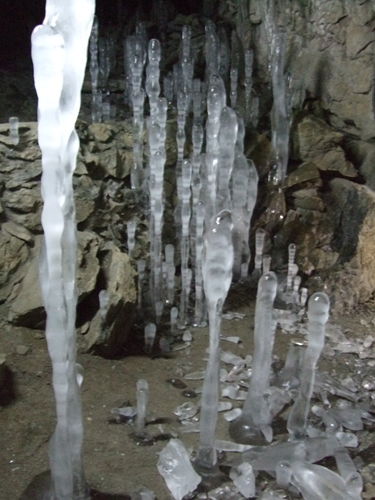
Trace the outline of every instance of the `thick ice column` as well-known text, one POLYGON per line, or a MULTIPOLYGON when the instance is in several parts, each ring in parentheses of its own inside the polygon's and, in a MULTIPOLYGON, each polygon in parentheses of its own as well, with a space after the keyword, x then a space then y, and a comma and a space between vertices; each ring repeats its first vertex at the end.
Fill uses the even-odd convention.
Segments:
POLYGON ((47 0, 44 24, 35 28, 32 35, 32 54, 35 86, 38 96, 38 132, 39 144, 42 151, 42 194, 44 201, 42 220, 44 232, 44 243, 40 266, 40 278, 43 300, 47 313, 46 336, 53 369, 53 385, 55 394, 57 417, 57 425, 50 442, 50 463, 54 498, 58 500, 87 499, 81 458, 83 434, 81 403, 76 370, 76 343, 75 320, 77 298, 76 287, 76 252, 77 246, 72 181, 79 145, 79 140, 74 128, 80 106, 81 89, 85 71, 88 42, 93 20, 95 4, 94 0, 68 0, 62 4, 56 0, 47 0))
POLYGON ((278 6, 278 2, 273 1, 269 3, 262 3, 263 15, 271 49, 271 79, 274 102, 271 115, 272 137, 272 143, 270 163, 273 177, 273 182, 276 184, 283 180, 286 175, 289 152, 289 125, 286 101, 286 84, 284 76, 285 30, 283 19, 284 12, 277 12, 278 6))
POLYGON ((209 82, 207 97, 207 113, 208 115, 206 123, 206 155, 205 159, 207 187, 206 210, 206 222, 208 226, 211 222, 211 218, 216 212, 216 197, 217 175, 220 151, 219 139, 220 123, 220 119, 221 113, 225 105, 226 97, 225 89, 223 81, 218 75, 211 75, 209 82))
POLYGON ((161 50, 160 43, 157 39, 153 39, 149 41, 148 50, 148 64, 146 70, 146 92, 148 96, 150 105, 150 110, 151 120, 156 123, 157 105, 157 101, 159 97, 160 91, 160 71, 159 67, 161 56, 161 50))
POLYGON ((200 445, 197 455, 196 462, 197 466, 206 469, 212 469, 216 463, 216 453, 214 445, 219 395, 219 339, 222 310, 232 279, 233 253, 231 232, 232 226, 231 214, 227 210, 216 215, 211 226, 205 235, 203 256, 202 254, 203 284, 208 306, 210 338, 209 355, 203 387, 200 418, 200 445))
POLYGON ((270 428, 271 416, 265 394, 268 388, 276 323, 276 318, 273 305, 277 289, 277 279, 275 273, 271 272, 262 276, 259 281, 258 286, 255 314, 254 339, 254 348, 252 372, 248 394, 241 415, 230 424, 230 433, 233 439, 237 442, 248 444, 263 444, 265 435, 268 442, 272 440, 272 429, 270 428))
POLYGON ((306 437, 307 416, 310 409, 310 401, 313 389, 315 377, 315 367, 324 346, 325 325, 328 319, 330 302, 328 296, 324 293, 315 293, 310 298, 308 304, 308 345, 304 359, 302 376, 298 396, 289 415, 287 426, 288 431, 291 437, 295 439, 301 439, 306 437))

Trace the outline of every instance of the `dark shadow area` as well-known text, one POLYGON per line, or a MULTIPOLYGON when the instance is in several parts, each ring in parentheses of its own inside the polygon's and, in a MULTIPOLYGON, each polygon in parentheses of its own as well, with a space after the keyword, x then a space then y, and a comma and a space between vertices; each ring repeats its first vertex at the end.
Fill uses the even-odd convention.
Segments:
POLYGON ((13 374, 9 368, 5 366, 3 378, 3 381, 0 387, 0 406, 7 406, 15 400, 17 395, 15 379, 13 374))

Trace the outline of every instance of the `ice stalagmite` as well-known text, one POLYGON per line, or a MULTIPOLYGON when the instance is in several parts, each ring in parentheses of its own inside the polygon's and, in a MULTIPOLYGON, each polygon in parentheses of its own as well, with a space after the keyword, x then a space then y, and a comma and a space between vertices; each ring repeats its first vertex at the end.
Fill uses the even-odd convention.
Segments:
POLYGON ((32 54, 35 86, 38 96, 38 137, 42 155, 42 194, 44 201, 42 220, 44 232, 44 243, 40 264, 40 281, 43 300, 47 313, 46 336, 53 369, 53 384, 55 395, 57 415, 56 429, 50 441, 49 454, 53 490, 51 494, 55 500, 82 500, 87 498, 81 457, 83 434, 80 397, 76 371, 76 343, 75 320, 77 296, 76 291, 76 233, 72 181, 80 141, 74 128, 80 106, 80 94, 85 71, 88 42, 92 25, 95 5, 94 0, 66 0, 63 4, 56 0, 47 0, 44 24, 36 27, 32 35, 32 54))
POLYGON ((265 395, 268 388, 276 323, 276 318, 273 309, 273 304, 277 289, 277 279, 275 273, 271 272, 262 276, 259 280, 255 314, 254 341, 254 348, 252 374, 248 394, 241 415, 230 423, 230 433, 233 439, 237 442, 248 444, 263 444, 265 436, 267 441, 272 441, 272 430, 270 426, 272 418, 268 402, 265 395))
POLYGON ((202 258, 203 285, 208 307, 210 340, 209 357, 203 386, 200 425, 200 446, 197 454, 196 465, 201 469, 213 469, 216 463, 216 452, 214 446, 219 394, 219 339, 222 308, 230 286, 232 278, 233 252, 231 230, 232 232, 232 220, 230 212, 222 211, 214 219, 205 236, 202 258))
POLYGON ((245 129, 243 120, 238 117, 238 129, 231 185, 232 192, 233 234, 234 258, 233 277, 236 282, 240 277, 247 276, 251 256, 249 245, 249 241, 250 225, 254 207, 256 202, 258 186, 258 175, 254 163, 246 158, 244 152, 244 143, 245 129))
POLYGON ((315 377, 315 367, 324 346, 325 325, 328 319, 330 302, 328 296, 324 293, 316 293, 309 298, 308 307, 308 346, 305 355, 303 369, 298 396, 289 415, 287 426, 290 436, 295 439, 302 439, 306 437, 307 416, 309 411, 310 401, 313 389, 315 377))

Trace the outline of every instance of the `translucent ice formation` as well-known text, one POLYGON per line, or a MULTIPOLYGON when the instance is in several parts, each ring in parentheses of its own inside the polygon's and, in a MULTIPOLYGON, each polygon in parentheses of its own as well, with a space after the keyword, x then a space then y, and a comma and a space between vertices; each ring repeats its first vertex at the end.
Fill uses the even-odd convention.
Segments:
POLYGON ((267 441, 272 441, 272 430, 270 426, 272 418, 268 402, 265 395, 268 388, 276 323, 276 317, 273 308, 273 302, 276 296, 277 280, 275 273, 271 272, 262 276, 259 280, 255 313, 253 366, 249 389, 242 413, 237 419, 231 422, 229 430, 232 438, 237 442, 249 444, 262 444, 265 437, 267 441))
POLYGON ((233 272, 234 280, 247 276, 250 259, 249 236, 251 219, 257 196, 258 182, 258 175, 254 163, 247 160, 244 154, 244 142, 245 130, 243 120, 238 117, 238 129, 236 147, 232 177, 232 192, 233 230, 234 261, 233 272))
POLYGON ((145 350, 147 353, 151 353, 154 344, 156 333, 156 325, 153 323, 147 323, 149 324, 145 325, 144 332, 145 346, 145 350))
POLYGON ((137 392, 136 396, 137 398, 137 411, 135 427, 135 435, 140 438, 145 438, 146 435, 145 430, 145 422, 146 412, 148 401, 148 382, 143 379, 139 379, 136 384, 137 392))
POLYGON ((9 120, 9 136, 14 146, 18 145, 19 141, 19 121, 18 117, 10 117, 9 120))
POLYGON ((251 466, 248 462, 244 462, 237 467, 233 467, 230 472, 230 477, 242 495, 246 498, 250 498, 255 496, 255 477, 251 466))
POLYGON ((55 394, 57 417, 56 429, 50 441, 49 451, 53 496, 57 500, 81 500, 87 498, 81 458, 83 435, 81 403, 76 370, 76 341, 75 320, 77 297, 75 272, 77 246, 72 181, 79 145, 78 136, 74 128, 80 107, 81 89, 85 71, 88 43, 93 20, 95 5, 94 0, 68 0, 63 3, 53 0, 47 0, 44 24, 35 28, 32 35, 32 56, 34 68, 34 80, 38 98, 38 139, 42 154, 42 194, 44 201, 42 224, 44 231, 44 242, 40 265, 40 282, 43 301, 47 314, 46 337, 53 370, 53 385, 55 394))
POLYGON ((193 492, 201 481, 200 477, 194 470, 190 462, 189 456, 182 442, 178 439, 171 439, 164 449, 160 452, 157 467, 159 472, 163 477, 172 495, 175 500, 181 500, 189 493, 193 492))
POLYGON ((290 413, 287 424, 288 431, 292 438, 299 439, 306 437, 307 418, 310 407, 310 401, 314 385, 315 373, 316 364, 319 358, 324 345, 325 326, 328 319, 330 305, 328 296, 324 293, 316 293, 310 297, 308 304, 308 346, 304 358, 303 370, 298 395, 290 413))
POLYGON ((266 233, 263 229, 259 229, 256 231, 255 238, 255 253, 254 272, 256 275, 260 275, 262 267, 263 255, 263 251, 265 240, 266 233))
POLYGON ((232 226, 231 214, 224 210, 215 217, 210 228, 205 234, 204 247, 202 258, 203 284, 208 306, 210 343, 209 350, 209 355, 203 387, 201 407, 200 430, 200 446, 197 454, 196 463, 199 468, 208 469, 213 469, 216 463, 215 434, 219 396, 219 342, 222 308, 230 286, 232 277, 233 255, 232 238, 231 234, 232 226))
POLYGON ((290 442, 282 442, 273 444, 266 446, 259 446, 253 447, 243 453, 243 457, 244 461, 249 462, 255 471, 262 470, 271 472, 276 471, 277 466, 280 462, 287 461, 291 462, 296 460, 300 460, 312 463, 317 462, 328 456, 333 456, 338 444, 337 439, 333 436, 329 438, 308 438, 303 440, 290 442))
POLYGON ((305 500, 323 500, 327 499, 334 500, 360 500, 360 494, 352 494, 348 491, 347 486, 343 478, 336 473, 320 465, 311 464, 300 461, 296 461, 291 464, 292 475, 291 480, 292 484, 296 486, 302 494, 305 500))

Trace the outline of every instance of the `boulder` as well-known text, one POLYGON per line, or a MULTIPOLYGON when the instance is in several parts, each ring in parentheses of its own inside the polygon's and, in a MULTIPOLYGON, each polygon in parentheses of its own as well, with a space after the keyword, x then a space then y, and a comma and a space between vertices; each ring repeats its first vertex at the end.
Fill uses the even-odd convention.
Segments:
POLYGON ((137 292, 135 279, 136 273, 131 265, 130 260, 127 254, 123 253, 112 242, 108 242, 103 249, 104 255, 101 263, 101 267, 104 280, 102 284, 103 288, 108 293, 109 301, 105 312, 98 310, 90 324, 89 330, 85 336, 85 346, 86 350, 93 350, 108 358, 120 353, 133 327, 136 309, 137 297, 137 292))
MULTIPOLYGON (((9 308, 8 320, 16 325, 25 326, 32 328, 43 328, 45 321, 45 312, 42 301, 39 285, 39 279, 38 275, 40 250, 43 237, 38 235, 35 240, 35 245, 29 260, 23 277, 19 282, 15 283, 12 291, 7 301, 9 308)), ((78 303, 84 300, 95 288, 99 271, 99 262, 97 255, 99 249, 100 241, 99 237, 90 231, 77 232, 78 247, 77 264, 77 275, 78 303)))

